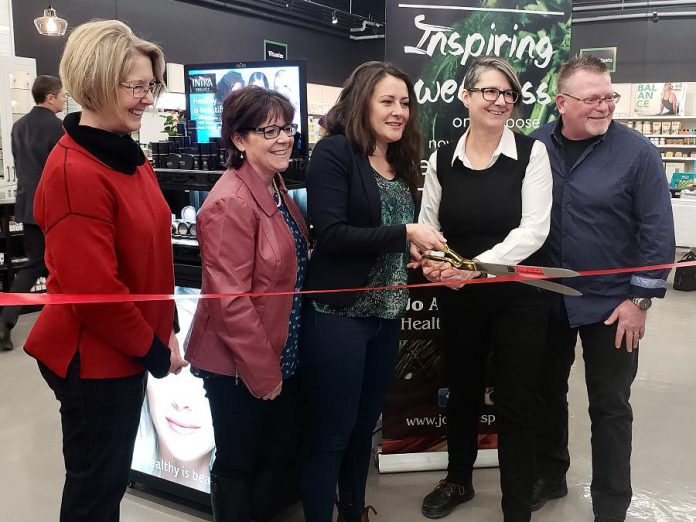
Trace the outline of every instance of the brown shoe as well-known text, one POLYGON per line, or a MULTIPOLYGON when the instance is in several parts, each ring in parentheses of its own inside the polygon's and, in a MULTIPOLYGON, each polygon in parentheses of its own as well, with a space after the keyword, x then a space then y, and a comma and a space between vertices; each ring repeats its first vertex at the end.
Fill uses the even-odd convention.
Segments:
POLYGON ((337 522, 370 522, 369 515, 370 509, 375 515, 377 514, 376 510, 373 506, 369 505, 363 509, 362 514, 356 517, 352 517, 344 515, 339 511, 337 522))
POLYGON ((424 498, 422 505, 422 512, 425 517, 433 519, 440 518, 449 515, 456 506, 470 500, 474 497, 475 493, 471 482, 465 485, 457 484, 446 479, 442 479, 438 484, 433 491, 424 498))

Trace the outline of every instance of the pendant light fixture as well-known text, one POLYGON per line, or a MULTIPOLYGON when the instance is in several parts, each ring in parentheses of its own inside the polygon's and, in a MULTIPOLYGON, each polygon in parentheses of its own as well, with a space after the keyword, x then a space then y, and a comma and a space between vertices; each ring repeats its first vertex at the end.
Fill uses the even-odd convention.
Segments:
POLYGON ((63 36, 67 29, 67 21, 57 16, 56 10, 50 6, 44 10, 44 15, 33 20, 37 30, 41 35, 50 36, 63 36))

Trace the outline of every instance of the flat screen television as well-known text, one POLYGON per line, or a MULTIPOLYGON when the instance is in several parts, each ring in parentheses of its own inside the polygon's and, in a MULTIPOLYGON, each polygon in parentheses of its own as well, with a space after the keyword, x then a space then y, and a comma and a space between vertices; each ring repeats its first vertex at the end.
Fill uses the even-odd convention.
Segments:
POLYGON ((193 64, 185 66, 185 80, 187 111, 190 119, 196 121, 198 142, 208 142, 212 138, 221 136, 222 105, 226 96, 235 89, 252 84, 280 92, 289 98, 295 109, 294 123, 298 125, 292 157, 307 157, 308 130, 306 74, 305 61, 259 61, 255 62, 244 62, 209 64, 193 64))

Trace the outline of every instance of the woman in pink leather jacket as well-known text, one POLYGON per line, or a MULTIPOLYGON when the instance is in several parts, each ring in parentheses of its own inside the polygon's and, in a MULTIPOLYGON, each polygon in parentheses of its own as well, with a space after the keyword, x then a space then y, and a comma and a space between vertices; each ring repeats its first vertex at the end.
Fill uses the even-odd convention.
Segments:
MULTIPOLYGON (((266 500, 271 493, 267 490, 274 472, 297 448, 286 426, 295 424, 299 395, 296 373, 301 296, 245 296, 200 300, 186 346, 186 358, 191 364, 193 373, 203 379, 212 414, 217 453, 210 473, 214 521, 248 522, 253 515, 256 521, 267 519, 263 509, 267 502, 252 503, 252 498, 266 500)), ((293 291, 301 288, 307 265, 307 228, 299 209, 289 196, 280 175, 288 166, 297 127, 293 124, 294 108, 281 94, 250 85, 232 93, 224 102, 222 117, 222 139, 228 146, 228 168, 207 197, 198 214, 197 231, 203 266, 202 293, 260 293, 293 291)))

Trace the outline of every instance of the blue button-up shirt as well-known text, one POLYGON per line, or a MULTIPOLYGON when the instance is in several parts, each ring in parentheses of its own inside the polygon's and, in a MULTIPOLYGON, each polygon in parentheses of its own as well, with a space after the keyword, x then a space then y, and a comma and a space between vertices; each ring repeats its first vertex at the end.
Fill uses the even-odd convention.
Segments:
MULTIPOLYGON (((567 168, 561 132, 562 120, 558 119, 534 132, 532 136, 545 143, 551 161, 553 177, 553 203, 550 232, 547 241, 549 263, 553 266, 582 270, 621 268, 654 265, 674 262, 675 250, 674 226, 669 191, 664 169, 659 152, 646 138, 635 131, 615 122, 611 123, 607 132, 592 142, 571 167, 567 168)), ((569 323, 572 327, 604 321, 626 297, 663 297, 666 290, 666 279, 669 269, 566 279, 562 283, 582 291, 583 297, 557 296, 557 300, 564 299, 569 323)), ((558 300, 554 309, 562 309, 558 300)))

